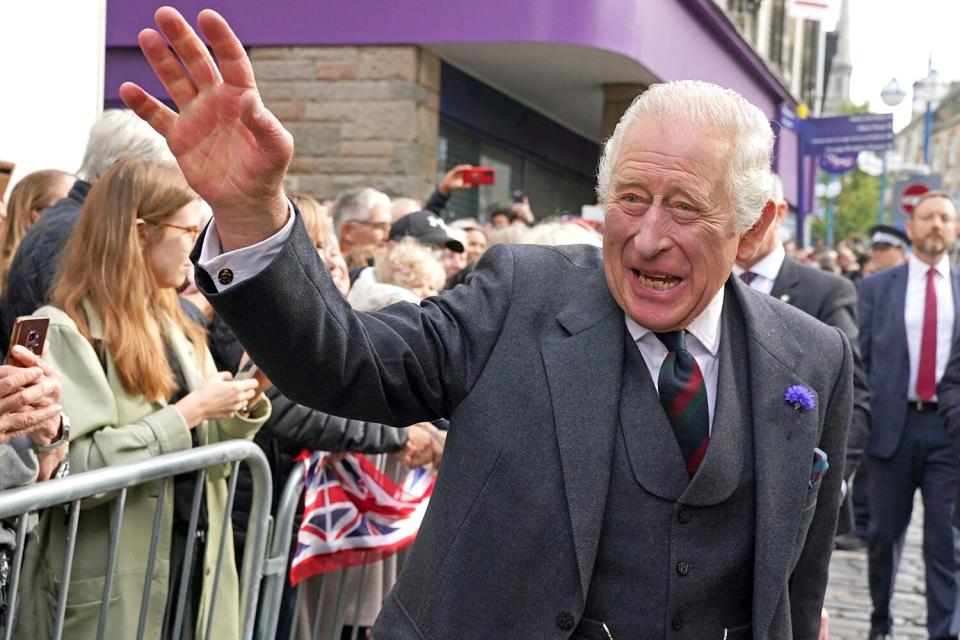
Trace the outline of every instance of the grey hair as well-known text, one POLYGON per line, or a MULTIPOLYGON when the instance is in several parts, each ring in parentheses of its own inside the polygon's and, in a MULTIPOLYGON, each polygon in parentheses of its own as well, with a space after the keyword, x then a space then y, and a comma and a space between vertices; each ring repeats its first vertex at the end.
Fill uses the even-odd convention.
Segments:
POLYGON ((785 196, 782 181, 777 173, 773 173, 772 176, 771 195, 770 197, 775 203, 779 203, 785 199, 785 196))
POLYGON ((333 202, 332 209, 335 229, 339 230, 341 225, 345 222, 354 220, 365 221, 369 216, 370 211, 377 207, 385 207, 389 211, 391 203, 389 196, 382 192, 372 188, 365 187, 361 188, 350 189, 340 193, 333 202))
POLYGON ((155 131, 132 111, 125 109, 107 109, 91 127, 81 166, 77 173, 79 178, 91 183, 95 182, 122 157, 133 156, 163 164, 175 164, 175 159, 162 136, 155 131))
POLYGON ((707 82, 686 80, 652 85, 636 98, 621 118, 612 135, 607 141, 599 162, 596 190, 599 204, 606 205, 610 194, 612 175, 626 131, 633 122, 648 117, 662 121, 707 127, 731 142, 728 159, 727 192, 734 209, 734 225, 738 234, 744 233, 754 225, 771 195, 772 179, 770 163, 773 146, 773 135, 769 120, 761 111, 736 92, 707 82))
POLYGON ((523 243, 555 246, 577 244, 586 244, 602 248, 602 236, 597 232, 574 222, 562 221, 557 221, 549 221, 538 224, 527 232, 523 239, 523 243))

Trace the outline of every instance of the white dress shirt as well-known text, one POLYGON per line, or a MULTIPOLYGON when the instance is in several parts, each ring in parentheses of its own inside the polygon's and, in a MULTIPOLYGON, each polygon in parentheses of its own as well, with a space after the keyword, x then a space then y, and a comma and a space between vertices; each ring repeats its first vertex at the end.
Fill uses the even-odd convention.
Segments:
MULTIPOLYGON (((748 269, 755 275, 749 286, 753 289, 767 295, 771 295, 775 280, 778 275, 786 256, 786 254, 782 244, 777 243, 773 251, 764 257, 748 269)), ((734 263, 733 270, 734 275, 738 277, 747 270, 743 269, 734 263)))
MULTIPOLYGON (((709 419, 709 427, 711 434, 716 401, 719 361, 718 353, 720 341, 721 317, 725 289, 721 287, 710 303, 698 317, 687 327, 686 348, 694 357, 703 375, 707 396, 709 419)), ((654 333, 626 317, 627 328, 642 356, 647 366, 655 387, 658 387, 659 370, 668 353, 667 349, 654 333)))
POLYGON ((295 215, 288 202, 290 214, 286 223, 276 234, 254 245, 224 253, 214 219, 210 221, 204 238, 198 263, 210 276, 219 293, 254 276, 267 267, 279 253, 293 229, 295 215), (233 278, 223 285, 217 275, 224 269, 230 269, 233 278))
MULTIPOLYGON (((907 397, 910 402, 919 400, 916 390, 925 309, 927 273, 931 267, 911 254, 908 260, 908 274, 904 315, 910 367, 910 373, 907 397)), ((937 340, 935 380, 939 383, 947 364, 950 353, 955 316, 955 310, 952 291, 949 257, 945 256, 933 267, 937 270, 934 278, 937 300, 937 340)), ((938 400, 935 394, 931 401, 938 400)))

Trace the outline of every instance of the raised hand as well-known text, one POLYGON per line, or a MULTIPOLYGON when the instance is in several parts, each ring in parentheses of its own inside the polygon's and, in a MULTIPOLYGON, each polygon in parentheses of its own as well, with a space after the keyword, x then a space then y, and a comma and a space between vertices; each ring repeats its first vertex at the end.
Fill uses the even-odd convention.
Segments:
POLYGON ((159 30, 145 29, 138 36, 140 48, 180 112, 175 112, 135 84, 128 82, 120 86, 120 96, 126 104, 165 138, 189 184, 212 207, 223 250, 228 251, 256 243, 275 233, 287 220, 288 212, 283 193, 283 179, 293 152, 293 138, 264 106, 257 90, 251 64, 241 43, 224 19, 216 11, 204 10, 197 17, 200 30, 210 44, 219 64, 215 62, 204 44, 180 13, 169 6, 156 10, 155 20, 159 30), (177 57, 168 49, 167 42, 173 47, 177 57))

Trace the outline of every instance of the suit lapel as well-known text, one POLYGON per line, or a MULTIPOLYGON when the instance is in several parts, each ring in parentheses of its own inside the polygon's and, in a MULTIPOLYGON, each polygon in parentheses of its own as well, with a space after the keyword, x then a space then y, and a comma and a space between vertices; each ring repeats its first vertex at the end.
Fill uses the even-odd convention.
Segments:
POLYGON ((784 302, 791 304, 796 294, 794 290, 799 283, 799 277, 797 273, 796 263, 790 257, 785 257, 776 278, 770 295, 784 302))
MULTIPOLYGON (((905 323, 905 308, 907 285, 908 266, 904 264, 899 267, 891 275, 890 291, 893 298, 891 305, 887 308, 891 312, 889 316, 890 322, 894 323, 895 333, 898 342, 903 354, 904 362, 909 363, 909 351, 905 323)), ((884 307, 878 306, 878 311, 883 312, 884 307)))
MULTIPOLYGON (((747 330, 747 357, 754 447, 756 517, 756 534, 753 611, 753 637, 766 637, 795 554, 801 514, 813 461, 813 451, 818 441, 820 406, 810 411, 798 411, 786 403, 784 396, 787 388, 793 385, 811 386, 795 375, 792 364, 802 359, 802 350, 790 333, 762 299, 748 294, 739 282, 733 281, 733 289, 741 305, 747 330)), ((829 461, 841 465, 843 461, 829 461)))
POLYGON ((618 415, 623 355, 624 315, 610 295, 600 271, 600 279, 557 317, 565 335, 546 338, 541 349, 550 393, 568 508, 582 591, 581 598, 586 598, 596 556, 609 482, 612 453, 618 415), (585 390, 599 390, 586 394, 585 390))
POLYGON ((955 312, 954 319, 951 345, 955 344, 960 336, 960 269, 953 267, 951 270, 951 282, 953 297, 953 303, 955 312))

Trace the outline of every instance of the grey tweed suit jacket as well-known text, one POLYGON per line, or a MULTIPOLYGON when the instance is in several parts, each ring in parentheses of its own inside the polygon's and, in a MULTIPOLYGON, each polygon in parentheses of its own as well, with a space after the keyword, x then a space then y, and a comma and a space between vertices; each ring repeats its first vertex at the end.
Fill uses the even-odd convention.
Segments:
MULTIPOLYGON (((599 250, 588 247, 495 246, 488 251, 467 283, 418 306, 402 302, 375 314, 354 313, 339 295, 300 222, 274 263, 256 276, 217 295, 210 276, 198 268, 197 283, 272 381, 291 399, 332 414, 402 426, 445 416, 451 421, 442 470, 418 538, 374 628, 375 639, 568 638, 583 612, 603 521, 617 419, 623 358, 624 314, 607 291, 599 250)), ((731 278, 726 291, 741 300, 749 351, 738 356, 750 371, 739 383, 750 389, 756 484, 756 521, 742 523, 756 531, 752 636, 757 639, 816 639, 837 512, 845 438, 851 412, 852 357, 848 342, 838 331, 731 278), (783 400, 787 386, 804 385, 816 394, 816 408, 799 412, 783 400), (814 447, 824 449, 834 466, 821 480, 810 483, 814 447)))

